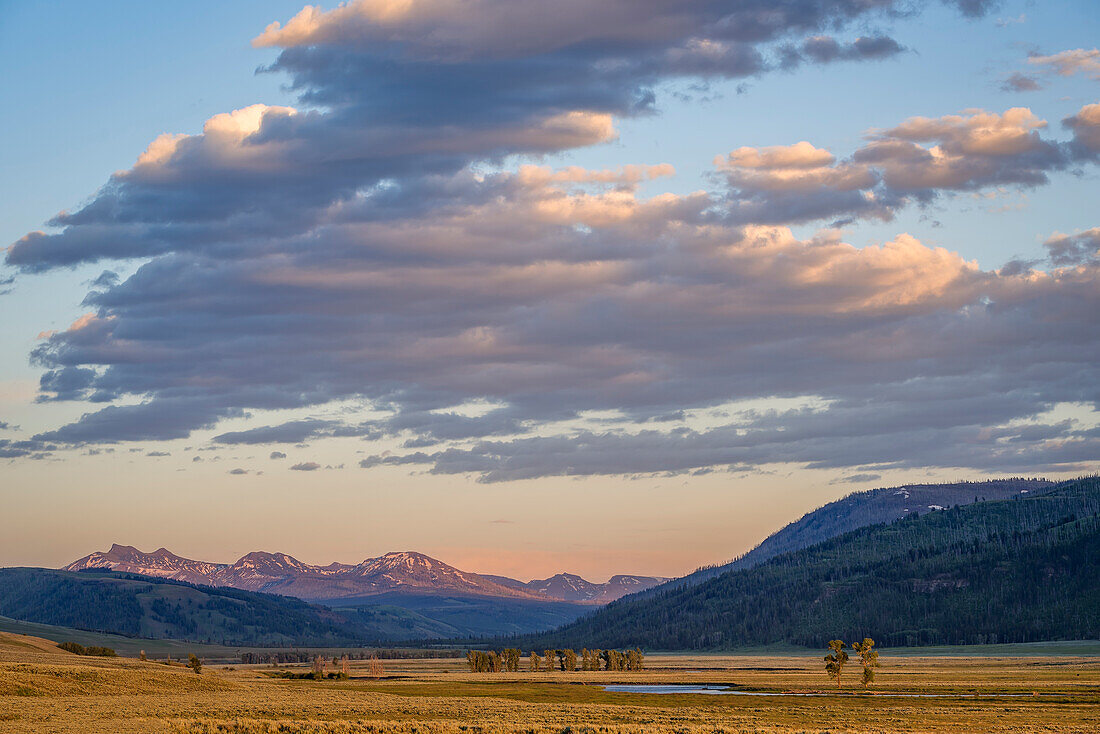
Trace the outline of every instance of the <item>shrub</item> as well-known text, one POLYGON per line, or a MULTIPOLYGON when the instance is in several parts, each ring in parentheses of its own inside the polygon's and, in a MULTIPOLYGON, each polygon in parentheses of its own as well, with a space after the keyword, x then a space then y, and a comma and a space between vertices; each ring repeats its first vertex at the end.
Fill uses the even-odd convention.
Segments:
POLYGON ((85 656, 117 657, 117 652, 112 648, 97 646, 84 646, 75 642, 67 641, 58 643, 57 647, 68 652, 78 655, 85 656))

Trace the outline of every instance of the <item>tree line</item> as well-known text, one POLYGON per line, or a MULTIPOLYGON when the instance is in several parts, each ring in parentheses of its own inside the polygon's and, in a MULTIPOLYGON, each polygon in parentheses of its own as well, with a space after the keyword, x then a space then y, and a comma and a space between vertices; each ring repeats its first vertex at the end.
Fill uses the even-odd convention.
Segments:
MULTIPOLYGON (((579 662, 581 671, 639 671, 644 669, 644 655, 640 649, 619 650, 581 649, 579 657, 576 651, 568 649, 546 649, 540 654, 532 649, 528 656, 528 667, 531 672, 549 672, 556 669, 562 672, 576 672, 579 662)), ((501 651, 489 651, 471 650, 467 652, 466 658, 469 671, 478 673, 517 672, 521 669, 523 654, 520 649, 508 648, 501 651)))
MULTIPOLYGON (((464 656, 460 649, 422 649, 416 650, 394 649, 377 649, 375 650, 360 650, 348 651, 341 654, 351 660, 390 659, 435 659, 458 658, 464 656)), ((276 651, 266 652, 249 651, 240 653, 241 664, 279 664, 313 662, 316 652, 304 651, 276 651)))
POLYGON ((117 652, 112 648, 100 646, 85 646, 75 642, 66 641, 57 644, 58 648, 77 655, 86 656, 111 657, 117 657, 117 652))

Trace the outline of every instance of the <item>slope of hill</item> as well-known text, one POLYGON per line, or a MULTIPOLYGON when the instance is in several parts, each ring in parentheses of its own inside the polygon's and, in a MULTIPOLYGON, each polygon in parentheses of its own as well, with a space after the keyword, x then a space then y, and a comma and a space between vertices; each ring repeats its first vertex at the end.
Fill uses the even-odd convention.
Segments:
POLYGON ((525 637, 521 643, 533 647, 645 647, 651 649, 725 648, 783 642, 820 647, 828 638, 857 639, 867 635, 888 646, 997 643, 1100 638, 1100 477, 1072 481, 1045 491, 1016 495, 1010 500, 980 502, 858 529, 806 548, 779 555, 751 569, 733 570, 699 584, 669 589, 648 597, 627 597, 554 632, 525 637))
POLYGON ((594 584, 571 574, 560 574, 544 581, 523 582, 505 577, 466 572, 423 554, 412 551, 389 553, 377 558, 368 558, 356 565, 333 563, 323 567, 306 564, 284 553, 251 552, 229 565, 182 558, 163 548, 146 554, 133 547, 115 544, 108 551, 92 553, 66 566, 62 570, 106 569, 217 587, 227 587, 282 595, 323 602, 393 593, 455 595, 603 604, 668 579, 640 576, 616 576, 606 583, 594 584))
POLYGON ((0 614, 16 619, 134 637, 165 638, 238 645, 351 644, 380 637, 376 630, 350 620, 324 607, 310 605, 296 599, 231 589, 200 587, 183 582, 108 572, 70 572, 31 568, 0 568, 0 614))
POLYGON ((1013 478, 980 482, 964 482, 941 484, 916 484, 876 489, 853 493, 808 513, 769 536, 752 550, 725 564, 703 567, 683 577, 673 579, 664 584, 638 590, 642 594, 651 595, 682 586, 698 584, 732 570, 751 568, 777 555, 807 547, 858 528, 942 509, 976 502, 997 500, 1046 490, 1053 486, 1052 482, 1042 479, 1013 478))

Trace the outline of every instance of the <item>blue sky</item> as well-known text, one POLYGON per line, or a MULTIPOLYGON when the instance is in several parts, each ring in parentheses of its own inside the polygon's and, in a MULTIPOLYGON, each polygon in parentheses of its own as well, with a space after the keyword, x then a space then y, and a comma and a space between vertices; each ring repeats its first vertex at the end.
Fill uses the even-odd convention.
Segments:
MULTIPOLYGON (((533 82, 529 113, 514 130, 505 118, 522 114, 489 94, 451 144, 465 163, 405 154, 403 133, 373 127, 363 109, 408 113, 400 92, 366 90, 369 75, 427 62, 445 73, 483 53, 486 89, 499 82, 495 41, 443 12, 431 31, 458 46, 418 48, 418 24, 322 16, 303 42, 284 33, 266 48, 251 43, 270 23, 295 17, 301 3, 0 3, 0 95, 9 103, 0 119, 0 235, 11 245, 58 213, 109 200, 95 192, 165 132, 192 135, 160 171, 130 173, 121 194, 175 245, 117 256, 131 231, 115 218, 51 228, 69 259, 57 262, 37 243, 0 272, 16 278, 0 301, 0 405, 13 505, 0 562, 59 563, 175 512, 195 523, 216 503, 228 518, 268 496, 264 527, 229 545, 215 540, 230 520, 215 521, 199 557, 226 556, 261 545, 274 549, 304 511, 326 521, 340 505, 381 533, 369 548, 351 539, 278 548, 313 560, 352 559, 410 545, 488 571, 536 575, 566 566, 597 576, 622 571, 673 574, 739 553, 789 517, 852 489, 933 478, 1031 473, 1067 476, 1095 468, 1095 373, 1088 356, 1097 346, 1086 306, 1096 295, 1086 233, 1096 226, 1097 167, 1065 121, 1099 100, 1095 66, 1064 76, 1028 57, 1096 47, 1100 15, 1087 0, 998 3, 981 17, 965 18, 951 3, 915 3, 918 13, 799 24, 758 45, 728 36, 774 61, 781 46, 826 33, 844 45, 859 37, 891 37, 903 49, 886 57, 818 64, 806 53, 798 68, 706 74, 639 71, 624 81, 654 88, 656 102, 647 114, 631 114, 606 87, 533 82), (1048 125, 1026 129, 1042 143, 1019 157, 959 161, 964 183, 870 187, 890 216, 830 203, 852 190, 813 191, 828 213, 810 218, 778 214, 812 199, 786 196, 783 168, 715 167, 714 159, 742 148, 765 151, 807 141, 833 162, 813 175, 897 175, 849 159, 874 142, 867 131, 896 129, 915 116, 946 121, 928 147, 979 128, 977 109, 998 116, 1022 106, 1048 125), (200 136, 207 119, 256 104, 297 108, 295 116, 268 111, 254 134, 299 147, 273 165, 268 199, 241 203, 238 213, 317 216, 304 199, 315 193, 346 212, 291 239, 212 224, 223 249, 208 253, 188 229, 223 176, 247 176, 267 160, 239 168, 202 168, 229 149, 200 136), (449 521, 542 512, 569 519, 624 502, 635 504, 635 525, 668 535, 683 551, 660 556, 610 537, 606 548, 583 543, 558 554, 497 522, 493 541, 476 545, 449 521), (107 526, 48 548, 22 542, 60 502, 73 522, 99 504, 107 526), (639 181, 582 175, 543 180, 521 166, 595 170, 662 164, 676 172, 639 181), (408 159, 377 183, 356 166, 385 138, 408 159), (374 518, 379 506, 404 516, 414 499, 446 508, 419 530, 374 518), (885 410, 900 416, 881 446, 859 428, 885 410), (309 64, 343 54, 366 70, 346 79, 309 64), (273 303, 272 293, 248 291, 259 279, 303 295, 300 306, 273 303), (304 89, 354 100, 336 111, 285 87, 295 77, 304 89), (531 283, 514 282, 510 264, 529 245, 528 268, 547 268, 531 283), (894 242, 879 257, 812 245, 834 238, 860 248, 894 242), (148 492, 149 483, 204 497, 193 508, 148 492), (742 226, 769 228, 769 255, 761 262, 742 226), (194 290, 160 314, 159 298, 175 286, 174 272, 194 290), (368 209, 377 201, 409 218, 393 231, 368 209), (104 269, 119 276, 99 300, 81 304, 104 269), (592 104, 568 119, 543 93, 592 104), (775 430, 816 436, 794 446, 756 438, 775 430), (303 333, 327 363, 321 369, 299 359, 303 333), (317 481, 330 488, 306 511, 299 491, 317 481), (973 345, 949 356, 922 349, 930 340, 973 345), (1005 91, 1013 72, 1034 78, 1037 91, 1005 91), (145 204, 170 173, 172 205, 145 204), (1027 261, 1033 276, 996 276, 1007 263, 1027 261), (979 328, 973 313, 990 303, 1006 305, 979 328), (139 418, 99 412, 111 405, 149 409, 139 418), (450 250, 425 233, 435 226, 458 238, 450 250), (348 260, 348 243, 370 248, 369 264, 348 260), (479 282, 466 269, 480 263, 502 271, 479 282), (786 501, 761 509, 757 497, 777 489, 786 501), (662 195, 679 207, 674 214, 653 214, 662 195), (567 127, 571 142, 552 141, 546 127, 567 127), (226 281, 248 296, 223 304, 226 281), (331 172, 290 183, 312 164, 331 172), (1056 263, 1048 257, 1067 248, 1084 256, 1056 263), (1017 371, 987 366, 1002 353, 1017 371), (770 213, 745 220, 748 201, 770 213), (45 372, 58 377, 40 394, 37 381, 45 372), (280 427, 279 441, 249 430, 280 427), (583 298, 567 290, 591 278, 583 298), (280 58, 281 72, 255 73, 280 58), (86 324, 105 330, 95 346, 86 324), (340 278, 358 278, 354 298, 340 278), (388 284, 408 278, 408 296, 388 284)), ((437 102, 431 145, 452 133, 442 127, 464 108, 456 93, 420 81, 437 102)), ((666 63, 709 30, 702 26, 643 63, 666 63)), ((189 541, 175 529, 137 534, 154 547, 189 541)), ((527 43, 557 49, 554 31, 532 22, 527 43)), ((580 59, 558 49, 546 56, 570 69, 580 59)), ((599 55, 622 39, 593 32, 599 55)), ((479 0, 487 28, 501 6, 479 0)))

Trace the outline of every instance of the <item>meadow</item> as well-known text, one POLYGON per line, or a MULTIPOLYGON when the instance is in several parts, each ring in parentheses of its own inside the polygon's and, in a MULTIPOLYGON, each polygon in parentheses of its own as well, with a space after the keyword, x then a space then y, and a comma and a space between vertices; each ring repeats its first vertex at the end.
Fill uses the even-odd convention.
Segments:
MULTIPOLYGON (((850 674, 839 694, 824 674, 818 655, 783 653, 720 655, 653 654, 646 657, 647 670, 636 672, 562 672, 475 674, 467 671, 464 660, 385 660, 381 678, 369 677, 368 661, 353 662, 350 681, 312 681, 275 678, 271 666, 206 665, 199 676, 183 666, 124 658, 92 658, 70 655, 46 639, 0 632, 0 732, 161 732, 195 734, 242 732, 298 734, 513 732, 669 733, 800 732, 1092 732, 1100 730, 1100 657, 1084 654, 1046 654, 1036 645, 1024 656, 893 655, 886 649, 874 688, 864 693, 858 685, 858 672, 850 674), (606 684, 671 684, 675 683, 722 685, 749 692, 821 694, 795 697, 786 696, 613 693, 602 690, 606 684)), ((1068 651, 1096 650, 1086 642, 1068 651)))

